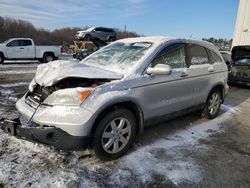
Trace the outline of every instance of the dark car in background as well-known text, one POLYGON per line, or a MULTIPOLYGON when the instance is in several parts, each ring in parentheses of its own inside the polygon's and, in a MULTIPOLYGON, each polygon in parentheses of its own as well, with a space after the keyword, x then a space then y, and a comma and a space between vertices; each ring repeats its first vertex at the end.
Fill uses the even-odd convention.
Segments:
POLYGON ((94 47, 86 49, 85 49, 78 51, 74 54, 73 53, 73 58, 77 59, 81 61, 82 60, 94 52, 107 45, 107 43, 106 42, 101 40, 98 38, 91 38, 90 41, 93 42, 94 46, 94 47))
POLYGON ((234 46, 232 50, 232 66, 231 71, 229 75, 228 80, 229 83, 233 83, 242 84, 250 86, 250 46, 234 46))
POLYGON ((81 61, 82 60, 91 54, 99 49, 99 48, 96 47, 96 48, 85 49, 77 52, 74 54, 73 53, 73 58, 77 59, 81 61))

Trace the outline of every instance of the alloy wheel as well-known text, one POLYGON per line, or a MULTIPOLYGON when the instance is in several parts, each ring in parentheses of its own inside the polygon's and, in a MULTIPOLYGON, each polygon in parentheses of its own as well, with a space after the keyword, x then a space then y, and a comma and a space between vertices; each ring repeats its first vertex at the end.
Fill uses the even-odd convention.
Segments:
POLYGON ((220 106, 220 97, 218 93, 216 92, 214 92, 211 96, 209 100, 208 110, 211 115, 212 115, 216 114, 220 106))
POLYGON ((131 125, 129 121, 125 118, 124 117, 120 117, 113 120, 109 123, 107 125, 103 132, 102 137, 102 146, 105 152, 112 154, 118 153, 120 151, 126 146, 130 139, 131 135, 131 125))
POLYGON ((46 57, 46 62, 50 62, 53 61, 53 57, 49 55, 47 56, 46 57))

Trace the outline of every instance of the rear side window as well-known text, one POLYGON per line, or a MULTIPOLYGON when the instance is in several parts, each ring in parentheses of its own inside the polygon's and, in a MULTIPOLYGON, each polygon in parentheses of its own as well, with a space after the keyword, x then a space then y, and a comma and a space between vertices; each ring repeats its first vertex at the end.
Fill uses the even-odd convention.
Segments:
POLYGON ((190 45, 188 45, 189 57, 190 66, 191 65, 195 65, 208 64, 209 62, 208 55, 205 48, 201 46, 192 44, 190 45))
POLYGON ((212 64, 220 62, 222 62, 222 59, 214 52, 210 50, 208 50, 210 59, 210 63, 212 64))
POLYGON ((102 28, 98 27, 100 28, 95 28, 95 31, 103 31, 103 28, 102 28))
POLYGON ((28 46, 32 45, 32 44, 31 40, 22 40, 22 46, 28 46))
POLYGON ((181 68, 186 67, 185 58, 185 44, 173 44, 168 46, 160 52, 152 62, 152 67, 156 66, 158 64, 165 64, 169 65, 173 68, 181 68))
POLYGON ((105 27, 105 32, 114 32, 112 29, 106 28, 105 27))
POLYGON ((231 62, 232 61, 231 58, 231 54, 222 53, 222 56, 225 62, 231 62))

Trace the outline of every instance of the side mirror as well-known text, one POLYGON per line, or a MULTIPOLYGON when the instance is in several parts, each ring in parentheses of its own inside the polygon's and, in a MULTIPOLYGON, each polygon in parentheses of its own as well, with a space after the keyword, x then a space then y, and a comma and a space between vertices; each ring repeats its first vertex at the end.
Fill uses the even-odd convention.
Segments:
POLYGON ((152 75, 167 75, 171 74, 172 70, 171 66, 163 64, 157 64, 156 66, 152 68, 153 67, 149 67, 146 71, 147 74, 152 75))

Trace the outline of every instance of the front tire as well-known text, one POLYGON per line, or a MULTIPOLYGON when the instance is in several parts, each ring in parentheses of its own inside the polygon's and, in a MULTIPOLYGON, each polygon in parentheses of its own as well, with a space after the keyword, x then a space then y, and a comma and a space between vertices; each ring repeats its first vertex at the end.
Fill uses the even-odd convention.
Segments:
POLYGON ((221 91, 217 88, 216 88, 212 90, 209 95, 207 99, 206 104, 203 110, 202 115, 203 117, 207 119, 211 119, 215 118, 218 114, 219 113, 222 99, 221 91))
POLYGON ((113 160, 118 158, 122 155, 127 152, 134 140, 136 135, 137 124, 134 115, 129 110, 125 109, 119 109, 110 112, 101 119, 98 124, 94 136, 93 145, 94 151, 97 157, 102 160, 106 161, 113 160))

